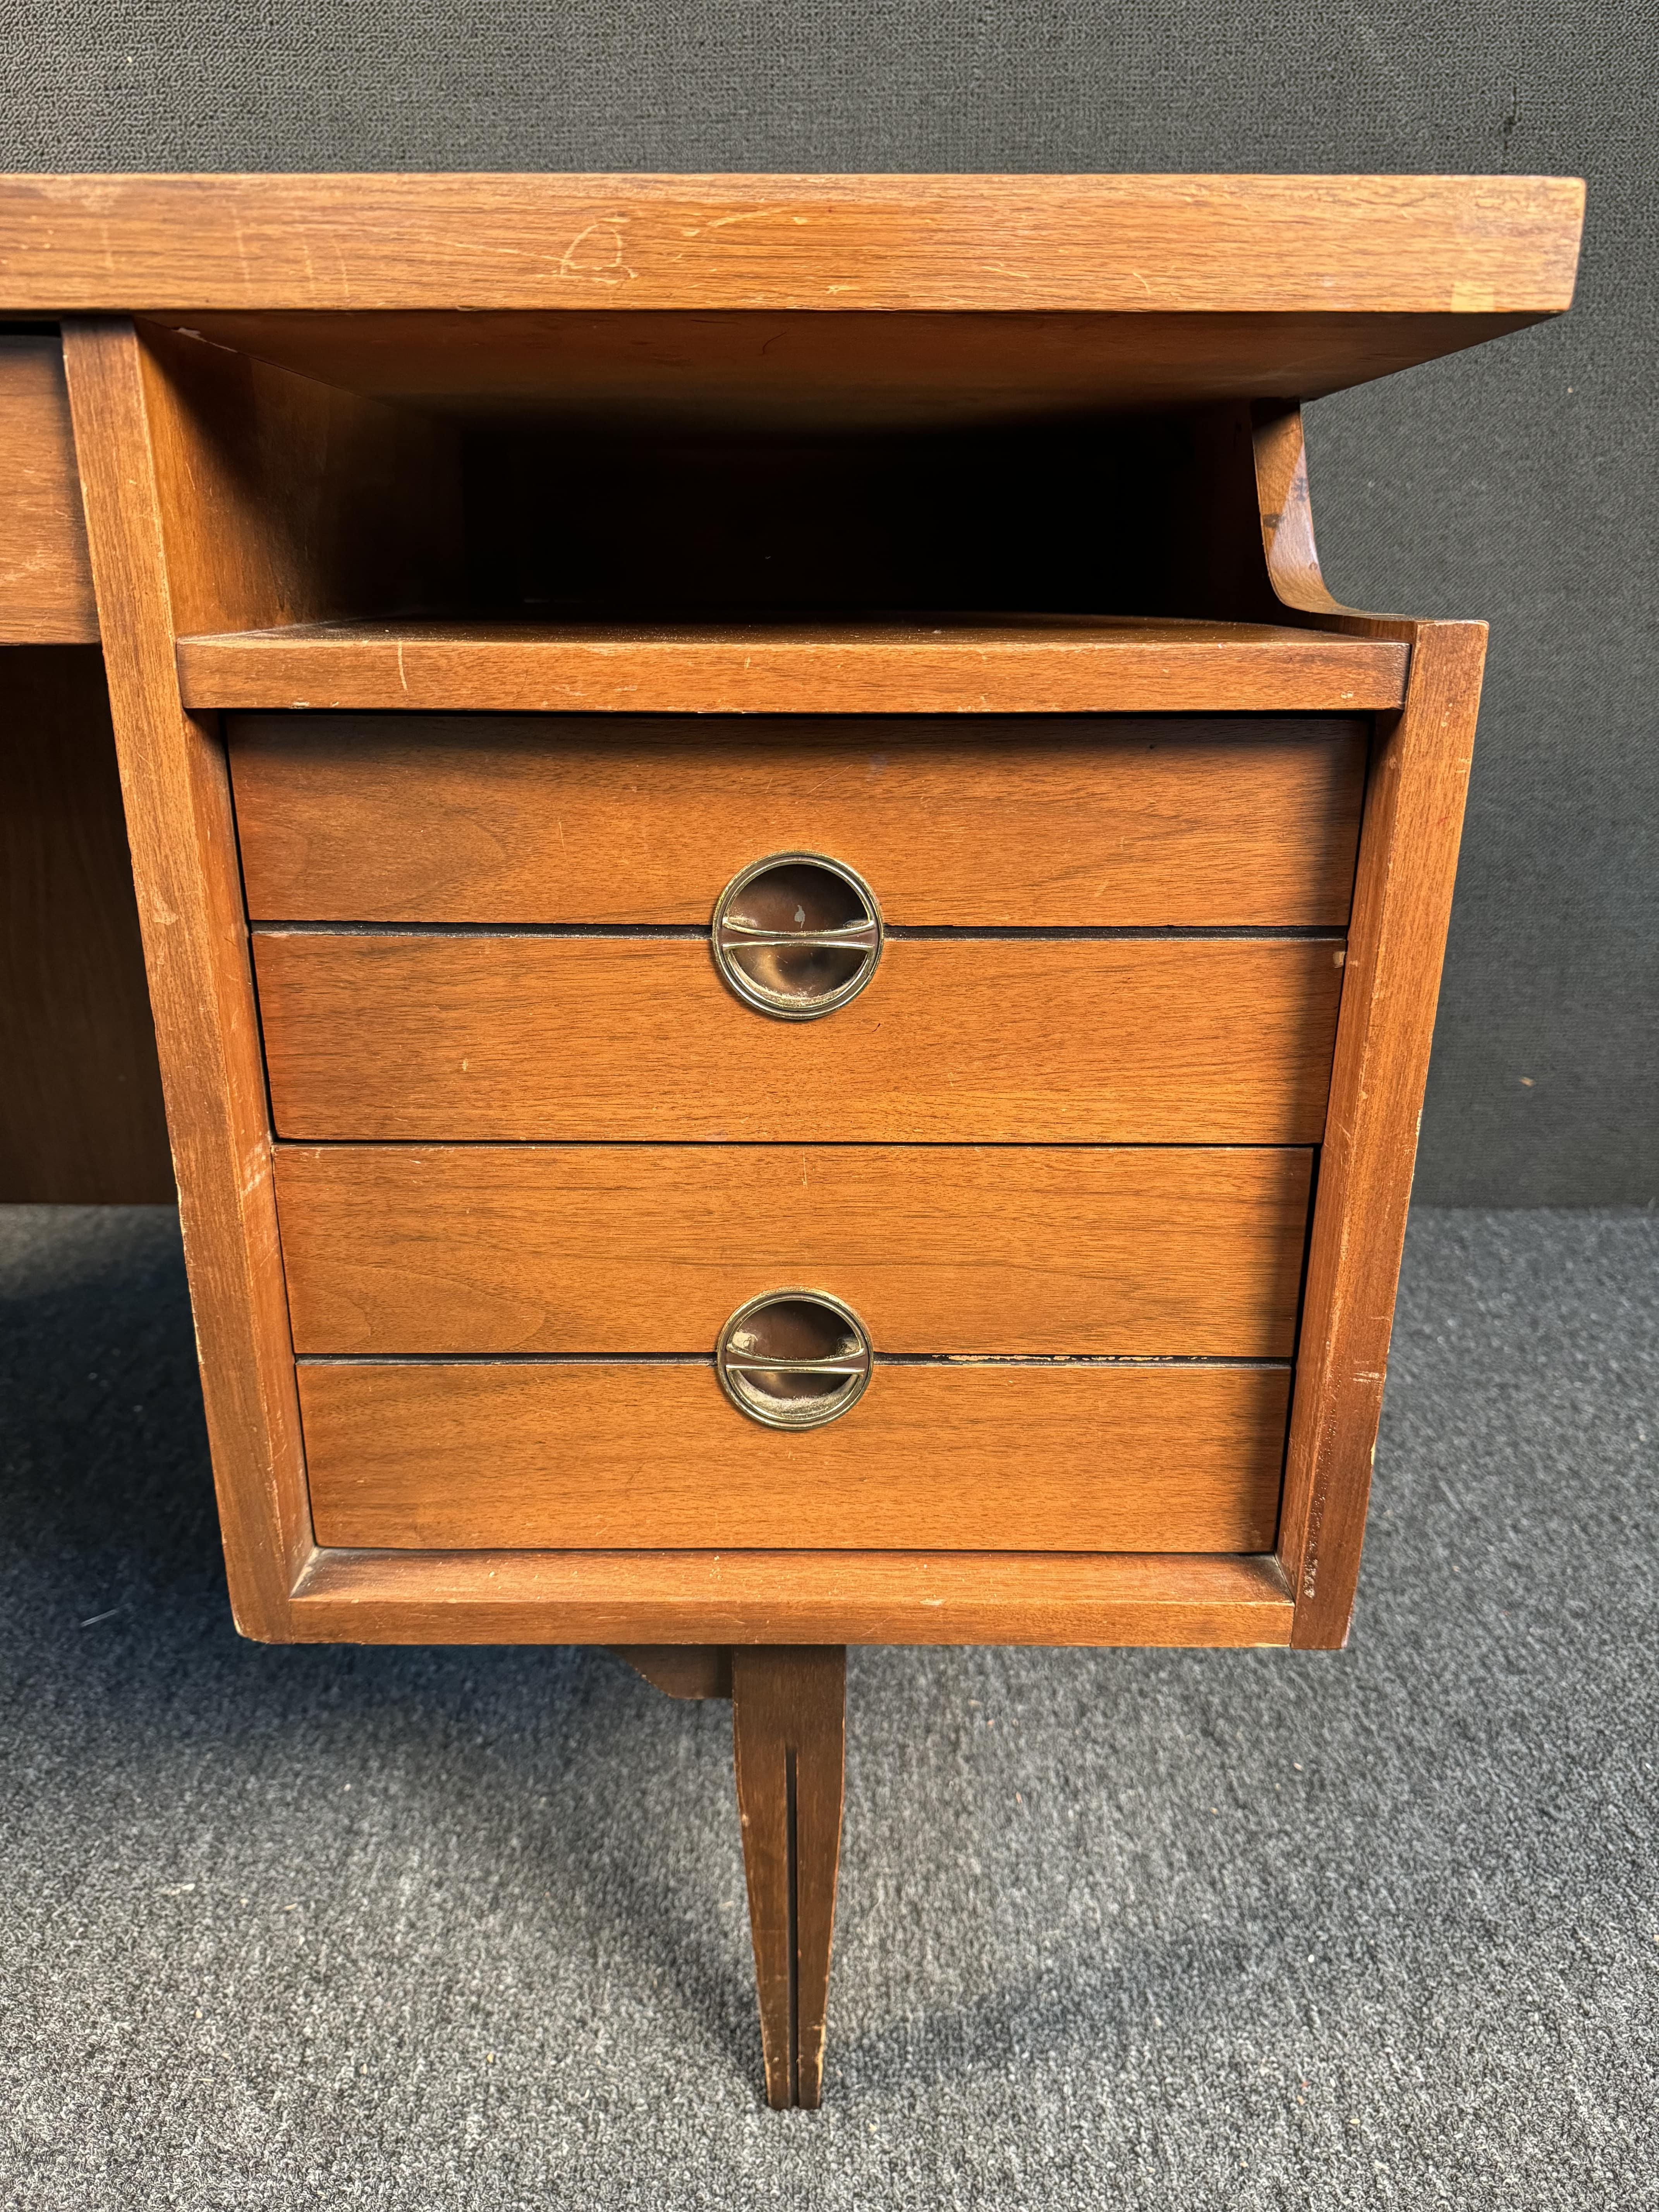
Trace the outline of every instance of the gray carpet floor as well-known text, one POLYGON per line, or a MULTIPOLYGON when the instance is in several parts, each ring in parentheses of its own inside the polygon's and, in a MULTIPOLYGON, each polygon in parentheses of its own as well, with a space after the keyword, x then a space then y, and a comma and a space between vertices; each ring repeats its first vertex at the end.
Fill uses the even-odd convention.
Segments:
POLYGON ((849 1790, 825 2110, 775 2116, 763 2107, 726 1707, 674 1705, 596 1651, 270 1650, 240 1643, 226 1614, 175 1230, 160 1212, 0 1212, 4 1329, 3 1676, 0 1676, 0 2200, 9 2208, 903 2207, 1638 2208, 1659 2204, 1659 1922, 1655 1878, 1657 1216, 1425 1213, 1413 1222, 1358 1623, 1346 1655, 866 1650, 850 1664, 849 1790))

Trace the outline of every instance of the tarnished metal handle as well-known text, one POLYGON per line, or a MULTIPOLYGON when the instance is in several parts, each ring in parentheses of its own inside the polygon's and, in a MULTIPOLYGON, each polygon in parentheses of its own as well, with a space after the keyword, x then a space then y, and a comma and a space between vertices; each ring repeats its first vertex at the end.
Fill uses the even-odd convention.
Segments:
POLYGON ((823 854, 794 852, 770 855, 742 870, 726 888, 714 908, 710 937, 716 966, 729 988, 747 1005, 775 1018, 800 1021, 819 1018, 844 1006, 869 983, 881 956, 884 932, 879 907, 873 892, 854 870, 823 854))
POLYGON ((738 1410, 766 1426, 804 1430, 822 1425, 847 1412, 867 1387, 872 1370, 872 1350, 866 1330, 849 1307, 825 1292, 789 1288, 763 1295, 738 1308, 722 1328, 716 1346, 716 1373, 721 1387, 738 1410))

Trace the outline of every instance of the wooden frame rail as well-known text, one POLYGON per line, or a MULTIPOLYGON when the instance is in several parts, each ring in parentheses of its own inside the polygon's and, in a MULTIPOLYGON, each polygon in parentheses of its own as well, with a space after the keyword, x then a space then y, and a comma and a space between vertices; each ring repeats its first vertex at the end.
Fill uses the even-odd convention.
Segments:
POLYGON ((587 1642, 624 1644, 840 1644, 1285 1646, 1291 1640, 1291 1599, 1272 1557, 865 1553, 367 1553, 317 1550, 295 1583, 288 1628, 292 1640, 511 1643, 587 1642))

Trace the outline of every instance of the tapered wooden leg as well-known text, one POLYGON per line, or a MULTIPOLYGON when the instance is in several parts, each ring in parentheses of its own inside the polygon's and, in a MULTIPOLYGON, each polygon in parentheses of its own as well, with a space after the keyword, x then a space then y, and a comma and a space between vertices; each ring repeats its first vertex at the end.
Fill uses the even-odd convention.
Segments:
POLYGON ((820 2104, 830 1966, 843 1800, 845 1647, 737 1647, 732 1652, 734 1755, 757 1972, 768 2104, 775 2108, 820 2104))

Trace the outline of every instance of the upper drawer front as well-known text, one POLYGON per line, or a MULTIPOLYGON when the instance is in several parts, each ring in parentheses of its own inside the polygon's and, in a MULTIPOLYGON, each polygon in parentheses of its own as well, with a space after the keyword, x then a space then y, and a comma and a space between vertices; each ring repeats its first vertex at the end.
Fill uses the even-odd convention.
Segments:
POLYGON ((810 1284, 852 1306, 881 1354, 1287 1357, 1292 1349, 1312 1156, 1297 1147, 562 1146, 277 1147, 277 1194, 295 1349, 303 1355, 706 1353, 736 1308, 781 1285, 810 1284))
POLYGON ((828 1018, 803 1024, 773 1021, 746 1008, 719 980, 706 941, 598 937, 292 931, 257 933, 254 955, 276 1130, 283 1138, 366 1140, 593 1139, 1310 1144, 1321 1140, 1344 954, 1330 939, 895 939, 863 994, 828 1018))
POLYGON ((253 919, 499 923, 706 924, 722 887, 743 866, 772 851, 823 851, 856 869, 874 889, 888 921, 898 927, 1341 927, 1349 913, 1368 725, 1363 717, 1127 718, 696 718, 342 716, 289 714, 236 717, 231 725, 231 757, 249 909, 253 919))

